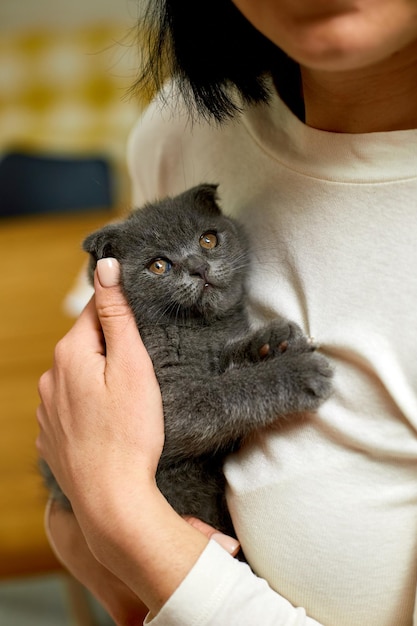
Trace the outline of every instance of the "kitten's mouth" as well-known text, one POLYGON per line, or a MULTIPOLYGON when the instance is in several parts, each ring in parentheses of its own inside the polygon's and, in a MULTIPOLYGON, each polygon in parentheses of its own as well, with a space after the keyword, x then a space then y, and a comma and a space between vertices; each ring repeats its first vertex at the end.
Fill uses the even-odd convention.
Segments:
POLYGON ((213 282, 212 282, 207 281, 203 283, 202 288, 202 294, 214 291, 218 291, 220 287, 221 286, 213 282))
POLYGON ((202 306, 207 306, 208 303, 211 302, 213 295, 217 290, 215 285, 211 282, 205 281, 200 288, 200 294, 199 298, 202 306))

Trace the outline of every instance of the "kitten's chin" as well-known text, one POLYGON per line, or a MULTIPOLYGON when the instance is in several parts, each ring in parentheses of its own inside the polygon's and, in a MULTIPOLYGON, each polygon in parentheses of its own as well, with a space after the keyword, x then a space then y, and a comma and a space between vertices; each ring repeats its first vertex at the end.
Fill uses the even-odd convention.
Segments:
POLYGON ((217 311, 222 308, 219 296, 216 289, 208 282, 201 287, 198 294, 196 292, 194 295, 193 301, 189 303, 189 306, 184 308, 183 311, 188 311, 192 318, 201 320, 202 321, 208 321, 218 316, 217 311))
POLYGON ((228 315, 236 306, 236 302, 230 298, 230 293, 226 298, 225 293, 209 284, 204 286, 201 296, 200 305, 199 303, 200 314, 208 321, 215 319, 219 319, 228 315))

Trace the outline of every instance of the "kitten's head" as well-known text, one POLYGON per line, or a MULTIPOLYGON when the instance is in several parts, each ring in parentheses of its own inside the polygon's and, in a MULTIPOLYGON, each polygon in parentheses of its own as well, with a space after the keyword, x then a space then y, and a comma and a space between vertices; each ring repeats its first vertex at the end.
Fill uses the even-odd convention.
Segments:
POLYGON ((172 319, 184 320, 203 319, 207 321, 225 316, 239 304, 244 292, 244 282, 248 264, 247 241, 243 228, 233 220, 223 215, 216 201, 216 185, 200 185, 172 198, 168 198, 135 211, 123 222, 108 225, 87 237, 83 245, 84 249, 91 254, 92 269, 99 258, 112 257, 118 259, 121 265, 121 281, 126 297, 140 323, 163 322, 172 319))

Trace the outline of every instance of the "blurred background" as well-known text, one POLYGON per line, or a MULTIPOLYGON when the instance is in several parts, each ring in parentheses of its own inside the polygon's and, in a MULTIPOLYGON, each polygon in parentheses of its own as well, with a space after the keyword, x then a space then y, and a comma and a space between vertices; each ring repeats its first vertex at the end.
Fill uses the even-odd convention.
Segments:
POLYGON ((2 253, 0 293, 0 626, 103 626, 113 623, 87 593, 64 572, 50 550, 43 529, 43 516, 46 494, 38 474, 35 441, 37 430, 35 418, 38 378, 52 363, 54 345, 73 323, 73 318, 85 297, 84 272, 85 256, 81 251, 81 242, 89 232, 129 209, 129 185, 125 164, 125 146, 129 131, 148 101, 148 95, 129 96, 129 88, 135 78, 139 51, 135 39, 140 12, 139 0, 0 0, 0 249, 2 253))
MULTIPOLYGON (((128 94, 135 76, 138 50, 134 39, 141 0, 8 0, 2 0, 0 4, 0 148, 4 160, 10 152, 25 152, 38 157, 57 157, 78 159, 100 157, 112 167, 110 196, 115 203, 128 198, 124 165, 126 137, 138 113, 138 100, 128 94)), ((7 177, 3 175, 0 214, 11 213, 10 203, 13 202, 16 212, 20 190, 5 203, 4 188, 7 177)), ((104 169, 97 174, 100 184, 104 185, 104 169)), ((61 170, 61 175, 70 178, 72 169, 61 170)), ((38 174, 44 170, 38 164, 38 174)), ((29 202, 26 211, 32 210, 29 202)))

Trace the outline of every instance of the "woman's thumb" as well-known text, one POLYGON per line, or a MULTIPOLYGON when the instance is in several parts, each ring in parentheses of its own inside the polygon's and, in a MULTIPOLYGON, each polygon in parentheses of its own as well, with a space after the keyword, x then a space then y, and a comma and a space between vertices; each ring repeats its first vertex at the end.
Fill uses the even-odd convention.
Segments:
POLYGON ((113 258, 106 258, 98 260, 94 280, 96 310, 104 335, 107 357, 115 357, 119 354, 124 356, 124 361, 133 343, 136 351, 139 346, 144 348, 140 339, 134 316, 122 292, 120 285, 120 266, 117 260, 113 258))
POLYGON ((112 258, 103 258, 98 260, 97 265, 97 276, 101 287, 106 288, 116 287, 119 286, 120 280, 120 267, 119 263, 116 259, 112 258))

